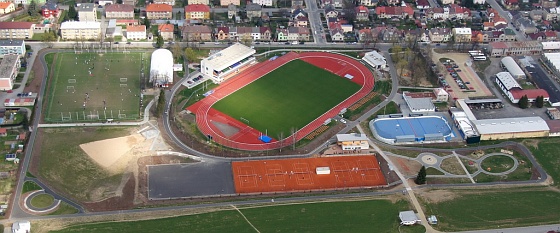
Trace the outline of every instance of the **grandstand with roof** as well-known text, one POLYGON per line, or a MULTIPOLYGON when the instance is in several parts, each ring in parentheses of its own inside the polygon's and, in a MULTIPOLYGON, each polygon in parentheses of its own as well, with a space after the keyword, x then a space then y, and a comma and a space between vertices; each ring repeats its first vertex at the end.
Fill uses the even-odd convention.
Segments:
POLYGON ((220 83, 224 81, 235 74, 239 72, 240 68, 255 62, 255 58, 253 56, 256 51, 251 48, 239 43, 235 43, 229 47, 218 52, 206 58, 201 61, 201 73, 206 76, 212 79, 216 83, 220 83))

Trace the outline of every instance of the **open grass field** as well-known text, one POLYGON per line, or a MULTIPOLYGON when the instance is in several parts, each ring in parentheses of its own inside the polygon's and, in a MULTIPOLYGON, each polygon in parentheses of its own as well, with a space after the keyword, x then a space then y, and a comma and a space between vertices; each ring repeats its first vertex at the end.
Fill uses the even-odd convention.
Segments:
POLYGON ((48 96, 47 110, 45 116, 47 122, 105 121, 106 119, 125 120, 134 120, 139 118, 140 110, 140 87, 143 59, 147 60, 148 55, 143 53, 107 53, 103 54, 91 53, 76 54, 72 53, 57 53, 53 59, 53 65, 48 67, 54 69, 50 74, 50 83, 47 96, 48 96))
POLYGON ((438 218, 438 222, 437 229, 444 231, 457 231, 478 229, 501 228, 542 224, 558 223, 560 218, 560 205, 556 205, 551 203, 560 203, 560 191, 551 189, 530 187, 525 189, 521 188, 496 190, 470 190, 454 191, 450 198, 432 202, 424 200, 426 204, 425 208, 427 215, 435 214, 438 218))
POLYGON ((130 134, 130 128, 124 127, 81 128, 75 127, 74 128, 44 129, 40 129, 40 156, 32 159, 38 159, 38 172, 33 173, 49 181, 49 185, 57 190, 61 190, 70 196, 80 201, 90 201, 99 199, 104 197, 105 192, 110 193, 118 186, 121 180, 122 174, 111 174, 96 163, 79 147, 80 144, 100 140, 118 137, 126 136, 130 134))
POLYGON ((340 77, 325 70, 300 60, 294 60, 260 78, 252 83, 228 96, 214 104, 213 108, 241 121, 262 132, 266 132, 273 137, 277 137, 282 133, 286 136, 291 134, 291 129, 300 129, 359 90, 359 85, 347 79, 340 77))
POLYGON ((554 186, 560 187, 560 156, 558 156, 558 144, 560 144, 560 138, 546 138, 548 139, 526 140, 522 141, 531 151, 540 164, 549 176, 551 176, 554 181, 554 186))
MULTIPOLYGON (((394 204, 386 200, 369 200, 367 201, 328 202, 307 204, 279 205, 266 207, 244 208, 239 207, 242 214, 261 232, 319 232, 323 233, 356 232, 372 232, 389 233, 399 232, 398 212, 408 209, 408 202, 400 201, 394 204)), ((217 232, 223 233, 230 232, 240 233, 247 232, 256 232, 237 210, 226 210, 201 214, 160 219, 140 221, 98 223, 73 226, 56 232, 117 232, 121 233, 132 232, 175 232, 179 229, 186 229, 190 232, 206 233, 217 232)), ((424 228, 420 226, 401 227, 402 233, 424 232, 424 228)))
POLYGON ((39 194, 31 199, 31 204, 33 207, 40 208, 44 208, 48 207, 54 203, 54 198, 52 195, 48 194, 39 194))

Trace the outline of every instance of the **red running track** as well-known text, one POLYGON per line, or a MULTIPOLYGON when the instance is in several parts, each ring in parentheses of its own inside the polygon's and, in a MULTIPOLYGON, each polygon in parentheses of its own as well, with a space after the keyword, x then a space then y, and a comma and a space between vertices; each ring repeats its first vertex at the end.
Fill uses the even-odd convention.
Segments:
POLYGON ((289 145, 294 141, 298 141, 322 125, 326 120, 335 116, 343 109, 347 108, 364 97, 373 89, 374 83, 374 77, 371 71, 358 61, 342 55, 323 52, 317 52, 295 53, 291 52, 273 61, 267 61, 256 64, 240 73, 240 74, 227 80, 215 89, 211 95, 192 105, 186 108, 196 114, 196 121, 199 129, 203 134, 212 136, 214 141, 225 146, 237 149, 255 151, 275 149, 289 145), (248 126, 244 123, 230 117, 216 110, 212 109, 212 105, 221 99, 236 91, 285 64, 295 59, 299 59, 329 71, 343 77, 347 74, 354 76, 352 81, 362 85, 359 91, 349 97, 299 130, 294 134, 286 138, 282 141, 273 141, 269 143, 264 143, 258 140, 258 136, 262 133, 248 126), (233 126, 241 130, 233 135, 224 135, 213 122, 214 121, 233 126))

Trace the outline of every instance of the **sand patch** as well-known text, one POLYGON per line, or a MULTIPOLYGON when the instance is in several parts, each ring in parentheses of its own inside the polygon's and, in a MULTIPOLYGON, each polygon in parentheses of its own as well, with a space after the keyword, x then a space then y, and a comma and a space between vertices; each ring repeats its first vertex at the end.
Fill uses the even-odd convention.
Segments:
POLYGON ((450 201, 458 197, 459 197, 459 195, 451 191, 445 190, 429 190, 431 191, 423 192, 418 192, 423 199, 431 203, 438 203, 443 202, 450 201))
POLYGON ((142 142, 146 139, 139 134, 133 134, 133 135, 122 137, 103 140, 82 144, 81 143, 80 148, 86 152, 94 161, 106 169, 112 165, 128 152, 137 144, 142 142))

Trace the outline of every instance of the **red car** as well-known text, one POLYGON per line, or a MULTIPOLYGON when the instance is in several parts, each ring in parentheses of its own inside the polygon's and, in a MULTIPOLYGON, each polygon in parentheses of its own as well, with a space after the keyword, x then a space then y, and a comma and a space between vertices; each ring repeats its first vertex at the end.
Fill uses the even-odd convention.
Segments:
POLYGON ((13 90, 8 90, 7 93, 13 93, 13 90))

